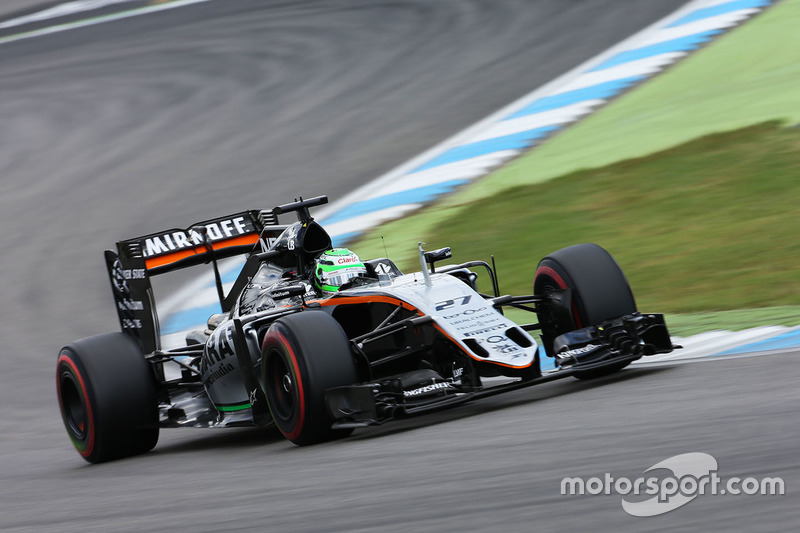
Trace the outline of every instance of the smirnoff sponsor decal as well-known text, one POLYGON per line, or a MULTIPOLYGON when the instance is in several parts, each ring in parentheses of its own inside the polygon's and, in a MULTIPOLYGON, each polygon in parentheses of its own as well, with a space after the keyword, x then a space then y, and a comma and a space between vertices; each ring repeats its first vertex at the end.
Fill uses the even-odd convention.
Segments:
POLYGON ((219 219, 186 231, 178 230, 155 235, 142 239, 141 244, 144 257, 149 258, 194 248, 206 242, 213 243, 255 233, 257 230, 248 216, 237 216, 232 218, 219 219), (203 228, 205 232, 205 239, 202 234, 203 228))

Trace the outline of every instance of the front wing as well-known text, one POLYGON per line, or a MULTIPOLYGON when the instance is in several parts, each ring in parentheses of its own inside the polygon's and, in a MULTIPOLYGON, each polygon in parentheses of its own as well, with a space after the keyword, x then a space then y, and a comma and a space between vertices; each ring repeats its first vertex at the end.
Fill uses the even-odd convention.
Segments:
POLYGON ((621 367, 644 356, 670 352, 675 348, 672 344, 662 315, 637 313, 564 334, 556 338, 555 345, 557 368, 551 372, 534 374, 530 377, 510 378, 488 385, 482 382, 477 387, 474 380, 468 386, 466 380, 448 379, 433 377, 408 385, 399 377, 380 380, 373 382, 329 389, 326 394, 327 406, 334 420, 333 428, 351 428, 377 425, 396 418, 403 418, 452 407, 474 400, 577 375, 621 367))

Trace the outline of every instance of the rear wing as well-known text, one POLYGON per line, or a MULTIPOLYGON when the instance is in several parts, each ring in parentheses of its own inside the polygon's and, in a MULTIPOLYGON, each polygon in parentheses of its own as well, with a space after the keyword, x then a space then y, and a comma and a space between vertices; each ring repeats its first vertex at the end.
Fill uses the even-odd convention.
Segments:
POLYGON ((196 223, 186 229, 172 229, 118 242, 116 251, 106 250, 105 258, 120 324, 122 331, 137 341, 145 354, 160 349, 160 327, 150 277, 221 259, 268 249, 270 245, 288 226, 278 224, 276 215, 270 210, 251 210, 196 223))

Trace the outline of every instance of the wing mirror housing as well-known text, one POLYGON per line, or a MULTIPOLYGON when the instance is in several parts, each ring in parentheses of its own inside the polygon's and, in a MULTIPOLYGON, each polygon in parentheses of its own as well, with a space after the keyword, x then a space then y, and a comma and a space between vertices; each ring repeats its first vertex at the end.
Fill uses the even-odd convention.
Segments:
POLYGON ((424 252, 424 258, 426 263, 430 265, 432 274, 435 272, 435 263, 446 259, 450 259, 452 256, 451 247, 445 247, 436 250, 424 252))

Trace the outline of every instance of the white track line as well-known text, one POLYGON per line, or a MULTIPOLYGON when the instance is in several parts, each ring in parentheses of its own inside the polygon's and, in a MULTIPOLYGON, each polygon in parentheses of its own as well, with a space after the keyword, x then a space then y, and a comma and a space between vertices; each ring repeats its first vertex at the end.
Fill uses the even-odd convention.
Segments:
POLYGON ((212 0, 175 0, 168 3, 152 5, 111 14, 97 16, 77 21, 58 24, 37 30, 33 30, 0 38, 0 45, 11 43, 27 39, 46 36, 72 30, 149 14, 206 2, 212 0))

